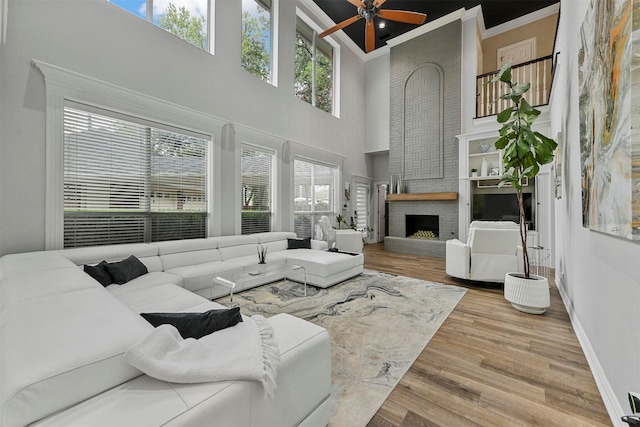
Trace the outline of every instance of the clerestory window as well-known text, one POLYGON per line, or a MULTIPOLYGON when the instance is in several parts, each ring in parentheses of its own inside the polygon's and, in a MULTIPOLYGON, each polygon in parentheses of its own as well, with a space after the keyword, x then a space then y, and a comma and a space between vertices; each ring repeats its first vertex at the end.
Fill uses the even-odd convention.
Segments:
POLYGON ((206 51, 210 51, 210 27, 209 23, 210 11, 210 0, 108 0, 111 2, 148 21, 186 41, 206 51))
POLYGON ((317 32, 308 24, 298 16, 296 25, 295 54, 295 71, 294 90, 297 97, 328 113, 334 113, 334 49, 328 41, 317 36, 317 32))
POLYGON ((207 189, 210 139, 203 135, 79 104, 65 106, 63 115, 64 145, 64 248, 99 245, 148 242, 207 237, 207 189))
POLYGON ((255 76, 263 80, 275 85, 274 60, 274 50, 275 20, 277 0, 242 0, 242 34, 241 57, 241 64, 244 69, 255 76))

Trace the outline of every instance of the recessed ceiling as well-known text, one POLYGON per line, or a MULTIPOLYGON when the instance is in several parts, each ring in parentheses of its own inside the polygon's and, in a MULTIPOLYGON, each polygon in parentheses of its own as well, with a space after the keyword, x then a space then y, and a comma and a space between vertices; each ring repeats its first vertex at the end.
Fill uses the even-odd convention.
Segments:
MULTIPOLYGON (((488 29, 557 3, 560 0, 506 0, 441 1, 421 0, 387 0, 380 8, 390 10, 402 10, 425 13, 427 17, 426 24, 462 8, 470 9, 481 4, 485 23, 485 28, 488 29)), ((387 41, 419 26, 375 18, 375 48, 384 47, 387 41), (385 28, 379 28, 379 23, 385 22, 385 28)), ((357 8, 347 0, 314 0, 318 7, 324 11, 336 24, 357 15, 357 8)), ((365 29, 365 20, 361 19, 341 30, 364 51, 365 29)))

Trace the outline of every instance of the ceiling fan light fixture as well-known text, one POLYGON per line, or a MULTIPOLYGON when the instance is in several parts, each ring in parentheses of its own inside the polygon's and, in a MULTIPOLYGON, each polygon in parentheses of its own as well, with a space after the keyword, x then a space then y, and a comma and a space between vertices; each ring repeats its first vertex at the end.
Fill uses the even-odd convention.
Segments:
MULTIPOLYGON (((365 30, 365 52, 369 52, 375 49, 375 31, 374 18, 378 17, 386 20, 417 25, 422 25, 426 20, 427 14, 416 12, 397 10, 383 10, 380 8, 387 0, 346 0, 350 3, 357 7, 357 15, 347 19, 320 33, 319 37, 324 37, 349 25, 362 18, 366 21, 365 30)), ((380 21, 377 26, 381 29, 386 27, 386 21, 380 21)))

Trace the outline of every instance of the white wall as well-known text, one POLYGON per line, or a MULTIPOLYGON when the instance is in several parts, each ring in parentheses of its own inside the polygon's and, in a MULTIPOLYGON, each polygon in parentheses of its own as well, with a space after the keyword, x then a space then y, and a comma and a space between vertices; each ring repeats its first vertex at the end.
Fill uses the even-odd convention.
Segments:
POLYGON ((390 108, 390 48, 383 48, 384 53, 372 59, 367 61, 364 77, 366 88, 365 119, 365 149, 367 153, 372 153, 389 150, 390 108))
MULTIPOLYGON (((312 15, 294 0, 280 0, 279 87, 273 87, 248 74, 240 67, 241 1, 215 1, 215 56, 205 53, 122 9, 103 0, 85 1, 40 0, 28 1, 9 0, 7 44, 1 47, 0 118, 0 195, 0 254, 44 249, 45 158, 45 89, 43 76, 31 65, 31 60, 36 59, 110 83, 184 106, 291 141, 294 147, 315 147, 344 158, 344 176, 367 174, 364 154, 364 63, 347 48, 341 48, 341 118, 336 118, 295 98, 293 94, 293 73, 296 5, 312 15)), ((234 218, 233 206, 224 205, 222 217, 234 218)), ((235 174, 224 174, 223 180, 233 179, 235 174)))
POLYGON ((564 179, 563 197, 556 202, 556 276, 559 287, 565 295, 576 328, 610 414, 615 425, 625 425, 619 421, 621 414, 630 413, 626 392, 640 390, 640 329, 637 324, 640 317, 640 244, 592 231, 582 227, 581 210, 581 183, 579 134, 578 65, 578 52, 580 48, 580 27, 589 2, 562 0, 560 24, 558 35, 559 64, 551 101, 552 135, 563 130, 565 136, 564 179))

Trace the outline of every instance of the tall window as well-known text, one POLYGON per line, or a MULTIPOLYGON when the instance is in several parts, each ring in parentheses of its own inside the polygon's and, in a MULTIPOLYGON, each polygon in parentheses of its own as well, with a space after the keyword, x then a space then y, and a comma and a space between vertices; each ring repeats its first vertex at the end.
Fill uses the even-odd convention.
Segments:
POLYGON ((182 39, 204 50, 209 52, 209 0, 110 0, 109 1, 160 27, 182 39))
POLYGON ((90 107, 80 109, 67 106, 64 110, 64 248, 97 245, 146 242, 207 237, 207 172, 209 140, 181 130, 145 123, 129 117, 95 110, 90 107))
POLYGON ((271 231, 271 209, 272 183, 273 177, 272 173, 273 157, 273 153, 268 152, 252 146, 243 146, 241 157, 242 183, 242 234, 247 234, 271 231))
POLYGON ((335 193, 337 178, 337 168, 304 160, 296 159, 294 163, 294 230, 298 237, 310 237, 315 238, 318 231, 316 226, 321 216, 325 215, 333 218, 336 210, 335 201, 335 193))
POLYGON ((273 0, 242 0, 242 33, 241 62, 244 69, 262 80, 273 83, 272 73, 273 49, 273 22, 271 13, 273 0))
POLYGON ((333 48, 326 40, 319 38, 314 30, 297 16, 296 38, 295 77, 294 85, 295 95, 299 98, 329 113, 333 113, 333 48))

